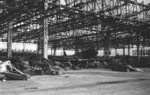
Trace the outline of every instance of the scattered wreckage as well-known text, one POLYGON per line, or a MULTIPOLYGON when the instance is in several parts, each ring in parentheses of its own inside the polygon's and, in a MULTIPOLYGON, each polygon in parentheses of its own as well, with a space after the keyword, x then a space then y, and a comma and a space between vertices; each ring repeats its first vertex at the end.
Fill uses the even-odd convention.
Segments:
POLYGON ((26 80, 31 76, 27 74, 26 74, 19 70, 14 67, 9 60, 5 61, 2 61, 4 62, 0 61, 0 79, 4 81, 6 81, 6 79, 11 79, 22 80, 26 80))
POLYGON ((38 62, 35 64, 31 66, 33 67, 29 66, 29 62, 25 61, 18 61, 14 62, 13 60, 13 65, 10 60, 5 61, 1 62, 3 61, 0 61, 0 80, 5 81, 8 79, 22 80, 26 80, 31 77, 29 76, 32 75, 59 75, 63 73, 64 71, 65 70, 60 67, 55 65, 54 66, 54 62, 52 63, 51 61, 44 59, 44 62, 42 63, 40 62, 39 64, 38 62))
POLYGON ((126 72, 134 71, 143 72, 143 70, 141 69, 126 63, 125 61, 123 62, 122 63, 120 59, 115 59, 117 60, 112 60, 112 65, 111 69, 114 71, 128 71, 126 72))
MULTIPOLYGON (((22 57, 23 60, 19 60, 21 59, 16 57, 9 59, 11 60, 0 61, 0 79, 3 79, 1 80, 6 81, 6 79, 13 79, 22 80, 26 80, 31 77, 29 76, 32 75, 59 75, 64 73, 65 71, 70 70, 78 70, 81 68, 109 68, 116 71, 128 71, 126 72, 133 71, 138 71, 142 72, 144 71, 140 69, 135 67, 128 64, 124 61, 122 61, 118 58, 114 60, 113 59, 109 60, 96 60, 96 59, 89 62, 86 61, 88 60, 81 60, 80 62, 79 58, 77 61, 75 58, 74 62, 71 62, 70 59, 68 61, 64 61, 64 62, 54 60, 50 60, 43 58, 42 57, 40 61, 39 58, 40 60, 39 56, 32 56, 27 60, 29 61, 25 61, 22 57)), ((93 57, 95 57, 97 54, 98 53, 94 50, 90 50, 90 52, 94 52, 92 56, 93 57)), ((83 55, 87 55, 86 51, 85 53, 84 51, 83 54, 79 54, 81 58, 83 55)), ((90 56, 84 56, 84 58, 87 57, 92 57, 90 56)))

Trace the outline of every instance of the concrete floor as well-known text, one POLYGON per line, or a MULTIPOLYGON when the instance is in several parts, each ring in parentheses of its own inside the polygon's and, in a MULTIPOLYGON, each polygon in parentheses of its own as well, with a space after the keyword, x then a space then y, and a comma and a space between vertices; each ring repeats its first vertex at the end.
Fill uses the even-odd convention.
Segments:
POLYGON ((48 95, 149 95, 150 91, 150 68, 148 68, 144 70, 146 72, 120 72, 112 71, 104 69, 87 69, 72 71, 66 71, 65 74, 61 75, 51 75, 37 76, 33 76, 27 81, 23 81, 11 80, 4 82, 0 82, 0 95, 48 95))

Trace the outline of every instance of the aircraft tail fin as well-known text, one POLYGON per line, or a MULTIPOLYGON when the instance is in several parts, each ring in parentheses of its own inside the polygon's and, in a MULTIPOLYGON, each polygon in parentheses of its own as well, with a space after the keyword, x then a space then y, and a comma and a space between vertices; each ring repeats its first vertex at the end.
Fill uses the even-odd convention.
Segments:
POLYGON ((67 56, 65 49, 63 52, 63 56, 67 56))

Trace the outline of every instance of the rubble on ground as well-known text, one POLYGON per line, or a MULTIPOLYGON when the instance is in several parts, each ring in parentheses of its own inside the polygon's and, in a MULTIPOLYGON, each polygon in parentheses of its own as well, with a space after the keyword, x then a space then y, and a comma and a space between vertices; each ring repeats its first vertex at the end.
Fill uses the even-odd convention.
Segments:
POLYGON ((132 71, 136 71, 143 72, 143 70, 129 64, 125 61, 121 61, 120 59, 114 59, 107 61, 109 60, 103 60, 101 61, 95 60, 92 62, 86 62, 78 61, 75 63, 71 63, 70 61, 62 62, 57 61, 49 60, 43 58, 42 57, 41 62, 37 56, 37 58, 35 57, 29 59, 31 60, 22 60, 16 57, 14 58, 13 58, 9 61, 1 61, 0 59, 0 67, 1 65, 0 74, 0 79, 3 79, 5 82, 6 76, 10 78, 17 79, 27 80, 29 77, 29 75, 60 75, 65 73, 65 71, 72 70, 80 70, 82 68, 109 68, 116 71, 125 71, 129 72, 132 71))

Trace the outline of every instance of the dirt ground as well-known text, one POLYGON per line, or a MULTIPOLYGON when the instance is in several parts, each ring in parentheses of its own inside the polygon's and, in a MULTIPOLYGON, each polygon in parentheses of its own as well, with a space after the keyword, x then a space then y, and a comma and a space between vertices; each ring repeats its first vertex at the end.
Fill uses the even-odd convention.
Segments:
POLYGON ((62 75, 50 75, 36 76, 32 76, 28 81, 14 80, 9 80, 5 82, 0 81, 0 95, 149 95, 150 91, 150 68, 146 68, 148 69, 144 69, 144 72, 122 72, 112 71, 105 69, 87 69, 72 71, 67 71, 62 75))

